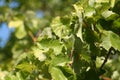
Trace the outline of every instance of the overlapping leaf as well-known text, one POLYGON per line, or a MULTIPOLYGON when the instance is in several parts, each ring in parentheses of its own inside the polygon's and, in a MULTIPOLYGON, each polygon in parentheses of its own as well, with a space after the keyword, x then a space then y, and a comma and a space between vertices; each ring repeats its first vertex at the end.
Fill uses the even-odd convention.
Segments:
POLYGON ((55 67, 51 67, 50 72, 52 76, 52 79, 55 80, 68 80, 67 77, 66 78, 60 69, 55 67))
POLYGON ((50 49, 53 49, 55 54, 57 55, 61 53, 63 46, 60 42, 59 40, 49 39, 42 39, 38 44, 38 45, 40 48, 41 49, 45 50, 46 51, 50 49))
POLYGON ((69 24, 70 26, 69 20, 70 19, 66 17, 66 18, 55 17, 57 18, 53 19, 51 26, 52 29, 55 34, 60 38, 64 38, 68 37, 71 31, 70 27, 69 24))

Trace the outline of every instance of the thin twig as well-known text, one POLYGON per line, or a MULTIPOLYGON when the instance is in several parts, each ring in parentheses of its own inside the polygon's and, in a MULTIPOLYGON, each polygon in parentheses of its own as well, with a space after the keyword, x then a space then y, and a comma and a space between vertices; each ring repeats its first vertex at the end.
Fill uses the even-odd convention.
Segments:
POLYGON ((39 29, 36 34, 35 36, 36 40, 39 36, 41 32, 41 29, 39 29))
POLYGON ((113 48, 111 47, 108 52, 103 63, 100 68, 101 70, 107 61, 110 55, 113 48))
POLYGON ((28 31, 28 33, 33 41, 34 42, 36 42, 36 38, 34 36, 32 32, 28 31))
POLYGON ((34 36, 32 32, 28 31, 28 33, 32 39, 34 43, 35 41, 36 43, 38 36, 39 38, 39 36, 41 32, 41 30, 38 30, 38 31, 35 36, 34 36))

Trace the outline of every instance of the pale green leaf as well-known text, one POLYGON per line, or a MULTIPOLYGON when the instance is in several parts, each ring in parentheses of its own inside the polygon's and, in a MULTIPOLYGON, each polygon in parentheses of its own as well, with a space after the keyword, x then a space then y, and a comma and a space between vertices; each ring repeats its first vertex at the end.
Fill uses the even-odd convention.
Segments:
POLYGON ((20 26, 16 28, 15 36, 19 39, 20 39, 24 38, 27 34, 25 30, 24 26, 20 26))
POLYGON ((82 24, 80 24, 80 26, 76 35, 78 35, 76 36, 80 38, 83 43, 84 41, 83 42, 82 31, 82 24))
POLYGON ((89 0, 89 6, 93 7, 95 3, 95 0, 89 0))
POLYGON ((107 18, 113 14, 116 14, 114 12, 107 10, 103 12, 102 15, 104 18, 107 18))
POLYGON ((60 69, 55 67, 51 67, 49 71, 50 71, 51 75, 53 80, 68 80, 64 75, 60 69))
POLYGON ((49 27, 45 28, 44 29, 40 35, 41 37, 45 37, 46 36, 48 38, 52 38, 53 37, 51 28, 49 27))
POLYGON ((96 3, 109 3, 109 0, 96 0, 96 3))
POLYGON ((68 62, 69 64, 69 61, 67 57, 65 56, 61 56, 59 55, 55 57, 51 60, 51 66, 65 66, 68 62))
POLYGON ((76 13, 79 19, 79 23, 80 25, 77 33, 76 34, 83 42, 82 33, 82 27, 83 17, 82 13, 84 12, 83 6, 82 8, 81 4, 75 4, 73 5, 76 11, 76 13))
POLYGON ((95 14, 96 13, 94 8, 92 7, 87 7, 85 10, 84 16, 87 17, 92 17, 94 13, 95 14))
POLYGON ((113 8, 115 4, 115 0, 110 0, 111 6, 113 8))
POLYGON ((83 20, 82 17, 83 17, 82 13, 84 12, 84 8, 79 4, 75 4, 73 5, 76 11, 76 13, 79 19, 80 24, 81 24, 83 20))
POLYGON ((13 21, 9 21, 8 25, 10 28, 15 27, 15 28, 20 27, 24 25, 23 20, 15 20, 13 21))
POLYGON ((70 33, 70 30, 68 20, 67 18, 63 19, 65 18, 60 18, 59 16, 55 18, 54 18, 52 22, 51 27, 53 31, 58 37, 63 38, 67 38, 70 33), (63 20, 63 21, 62 22, 62 20, 63 20))
POLYGON ((61 53, 63 46, 60 42, 59 40, 49 39, 45 39, 41 40, 38 44, 39 48, 44 50, 47 51, 50 49, 53 49, 55 54, 57 55, 61 53))
POLYGON ((20 72, 17 72, 16 75, 18 79, 19 80, 24 80, 20 72))
POLYGON ((111 31, 103 31, 102 38, 101 37, 102 43, 99 45, 101 46, 107 50, 108 50, 112 47, 115 48, 115 49, 120 51, 120 37, 116 34, 111 31))
POLYGON ((11 74, 7 75, 3 80, 17 80, 19 79, 15 76, 11 74))
POLYGON ((22 71, 30 72, 30 73, 34 70, 35 66, 35 65, 27 63, 28 62, 24 62, 16 66, 16 68, 21 70, 22 71))
POLYGON ((35 57, 38 58, 39 61, 45 61, 46 59, 46 55, 45 57, 44 51, 38 48, 34 48, 33 51, 35 57))
POLYGON ((73 68, 66 66, 61 67, 60 68, 63 72, 64 74, 65 72, 65 76, 66 76, 68 80, 76 80, 76 76, 74 70, 71 69, 73 68))

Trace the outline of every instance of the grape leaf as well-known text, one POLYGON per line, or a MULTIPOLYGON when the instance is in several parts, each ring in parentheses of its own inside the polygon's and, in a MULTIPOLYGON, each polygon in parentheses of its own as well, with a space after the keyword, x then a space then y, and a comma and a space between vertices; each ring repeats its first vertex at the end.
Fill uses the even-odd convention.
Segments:
POLYGON ((65 38, 69 36, 67 35, 69 35, 71 30, 69 26, 69 19, 67 18, 60 18, 59 16, 54 19, 53 20, 51 24, 51 27, 53 31, 57 36, 61 38, 65 38))
POLYGON ((57 55, 59 56, 54 57, 51 62, 51 66, 65 66, 68 62, 69 64, 69 61, 67 57, 65 56, 57 55))
POLYGON ((59 40, 49 39, 42 39, 38 44, 38 45, 40 48, 41 49, 45 50, 46 51, 50 49, 53 49, 55 54, 57 55, 61 53, 63 46, 60 42, 59 40))
POLYGON ((53 67, 51 67, 50 70, 50 72, 52 76, 53 80, 67 80, 67 79, 59 68, 53 67))
POLYGON ((21 70, 24 71, 28 72, 32 72, 35 67, 35 65, 30 64, 26 62, 24 62, 16 66, 16 68, 21 70))
POLYGON ((107 50, 108 50, 112 47, 115 49, 120 51, 120 37, 116 34, 111 31, 103 31, 102 38, 101 36, 102 43, 99 45, 101 46, 107 50))

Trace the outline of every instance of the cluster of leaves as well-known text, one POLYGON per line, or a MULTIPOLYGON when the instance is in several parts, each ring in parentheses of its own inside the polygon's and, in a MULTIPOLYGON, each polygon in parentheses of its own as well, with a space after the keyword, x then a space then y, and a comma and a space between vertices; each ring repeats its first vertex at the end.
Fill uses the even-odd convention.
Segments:
MULTIPOLYGON (((120 71, 119 64, 117 61, 120 61, 120 57, 118 56, 120 52, 120 21, 119 23, 120 15, 119 11, 120 5, 120 1, 118 0, 80 0, 80 1, 76 3, 73 5, 74 9, 75 10, 70 12, 72 13, 61 17, 59 16, 53 18, 51 24, 50 22, 50 27, 46 27, 42 29, 43 30, 38 33, 40 35, 36 37, 33 37, 34 43, 34 45, 30 45, 29 50, 26 50, 21 52, 17 46, 16 45, 16 50, 12 49, 14 53, 20 53, 17 55, 13 55, 14 61, 11 63, 14 63, 11 68, 12 68, 10 72, 2 72, 6 75, 3 80, 98 80, 106 78, 103 76, 106 76, 115 80, 120 78, 119 75, 120 71), (19 50, 18 51, 20 52, 14 52, 15 51, 19 50), (113 68, 113 64, 117 64, 114 66, 113 68)), ((23 25, 25 24, 19 20, 15 21, 9 21, 9 26, 14 26, 19 27, 20 25, 20 29, 17 29, 16 33, 16 37, 19 39, 23 39, 23 37, 28 33, 24 33, 23 25), (19 34, 17 33, 21 34, 23 35, 17 35, 19 34)), ((26 40, 23 44, 27 44, 26 40)), ((32 23, 36 22, 35 23, 39 20, 36 20, 32 23)), ((32 34, 29 31, 28 34, 32 34)), ((38 26, 36 25, 31 25, 34 26, 38 26)), ((22 47, 25 48, 25 46, 22 47)))

